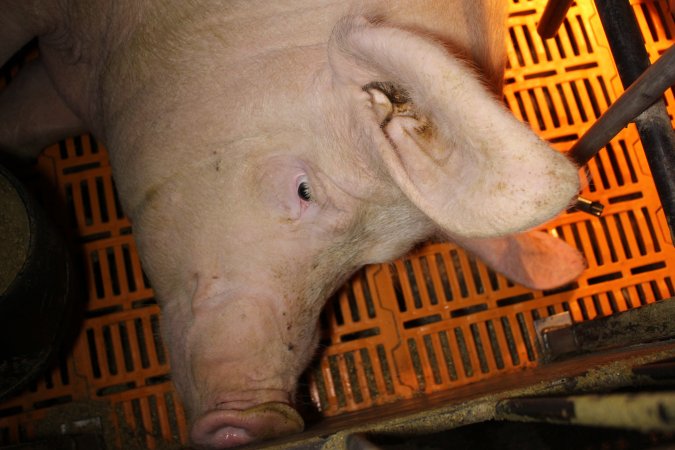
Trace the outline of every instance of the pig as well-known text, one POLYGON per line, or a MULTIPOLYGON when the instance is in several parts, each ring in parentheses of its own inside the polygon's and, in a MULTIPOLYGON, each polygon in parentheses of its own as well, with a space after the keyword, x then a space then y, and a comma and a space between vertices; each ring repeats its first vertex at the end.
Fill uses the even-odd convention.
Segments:
POLYGON ((349 0, 216 1, 102 0, 4 0, 0 20, 0 61, 5 61, 32 37, 39 37, 40 58, 24 68, 0 96, 0 148, 8 158, 30 160, 46 145, 73 133, 88 131, 107 147, 122 206, 132 222, 142 263, 162 309, 162 332, 170 354, 172 377, 188 415, 192 443, 199 448, 224 448, 304 430, 303 420, 293 405, 297 381, 317 347, 317 320, 326 299, 362 265, 393 260, 430 236, 452 240, 510 279, 539 290, 566 284, 583 272, 585 261, 577 250, 547 233, 531 231, 569 206, 579 189, 578 170, 564 155, 552 149, 506 110, 499 100, 505 57, 506 1, 500 0, 349 0))

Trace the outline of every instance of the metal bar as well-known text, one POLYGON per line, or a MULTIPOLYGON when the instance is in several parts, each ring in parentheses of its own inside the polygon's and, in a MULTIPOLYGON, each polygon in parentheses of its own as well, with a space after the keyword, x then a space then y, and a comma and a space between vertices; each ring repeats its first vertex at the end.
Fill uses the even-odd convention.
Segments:
POLYGON ((496 404, 496 419, 516 421, 534 421, 622 428, 646 431, 675 431, 675 391, 654 393, 648 392, 626 394, 588 395, 545 398, 518 398, 503 400, 496 404))
MULTIPOLYGON (((663 92, 675 83, 675 44, 652 65, 630 86, 571 148, 568 154, 578 165, 585 165, 598 151, 606 146, 612 138, 630 122, 661 98, 663 92)), ((670 174, 672 178, 674 172, 670 174)))
POLYGON ((549 0, 547 3, 537 28, 538 34, 544 39, 553 38, 557 33, 571 5, 574 0, 549 0))
MULTIPOLYGON (((664 101, 660 99, 649 109, 635 119, 636 124, 663 208, 673 241, 675 244, 675 175, 675 133, 667 113, 664 101)), ((632 84, 649 66, 649 57, 645 48, 643 38, 633 10, 628 0, 594 0, 620 76, 625 89, 632 84)), ((672 65, 663 68, 666 77, 670 78, 675 72, 672 65)))
POLYGON ((550 361, 585 353, 594 352, 633 345, 675 337, 675 299, 670 299, 657 302, 617 314, 565 327, 556 327, 541 330, 540 345, 543 361, 550 361))

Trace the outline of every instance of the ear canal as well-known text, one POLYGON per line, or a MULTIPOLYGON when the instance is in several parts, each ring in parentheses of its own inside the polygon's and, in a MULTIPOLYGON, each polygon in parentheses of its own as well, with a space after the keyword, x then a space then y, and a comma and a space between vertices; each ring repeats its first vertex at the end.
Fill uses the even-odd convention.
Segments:
POLYGON ((363 115, 363 130, 382 164, 398 186, 412 202, 450 236, 467 237, 490 237, 521 231, 540 224, 556 215, 567 206, 578 190, 577 168, 561 154, 552 149, 512 115, 481 82, 477 74, 435 41, 399 28, 372 24, 364 18, 351 16, 342 19, 335 28, 329 46, 329 60, 335 81, 353 94, 356 112, 363 115))

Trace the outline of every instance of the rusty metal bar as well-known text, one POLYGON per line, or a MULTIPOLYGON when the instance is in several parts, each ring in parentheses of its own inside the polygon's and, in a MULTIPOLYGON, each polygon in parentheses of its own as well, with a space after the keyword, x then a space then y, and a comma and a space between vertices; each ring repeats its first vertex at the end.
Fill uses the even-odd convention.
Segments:
POLYGON ((610 316, 566 326, 541 327, 539 334, 539 343, 543 361, 559 360, 563 358, 586 353, 633 345, 675 337, 675 299, 664 300, 610 316))
POLYGON ((518 398, 503 400, 496 404, 496 419, 516 421, 532 421, 621 428, 645 431, 675 431, 675 391, 653 393, 649 392, 596 395, 584 395, 564 397, 518 398))

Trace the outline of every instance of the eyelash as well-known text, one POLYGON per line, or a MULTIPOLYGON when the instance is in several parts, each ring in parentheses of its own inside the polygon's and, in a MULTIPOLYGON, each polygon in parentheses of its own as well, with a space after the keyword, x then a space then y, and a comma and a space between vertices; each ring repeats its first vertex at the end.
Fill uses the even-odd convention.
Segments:
POLYGON ((298 184, 297 193, 299 198, 304 201, 309 202, 312 200, 312 195, 310 186, 308 181, 302 181, 298 184))

